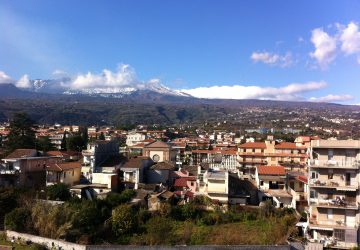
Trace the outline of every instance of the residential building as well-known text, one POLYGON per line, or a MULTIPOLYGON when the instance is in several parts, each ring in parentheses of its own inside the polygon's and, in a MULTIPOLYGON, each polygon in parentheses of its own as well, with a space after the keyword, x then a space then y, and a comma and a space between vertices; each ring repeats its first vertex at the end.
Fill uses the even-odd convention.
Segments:
POLYGON ((119 171, 120 169, 120 175, 124 176, 122 180, 125 185, 125 187, 130 188, 138 189, 138 187, 140 183, 144 183, 144 178, 145 172, 154 162, 148 157, 141 156, 138 156, 127 159, 120 165, 119 171))
POLYGON ((240 145, 238 151, 238 161, 244 169, 243 170, 244 175, 250 175, 252 178, 254 173, 253 168, 259 165, 277 166, 280 165, 285 166, 289 170, 297 169, 298 170, 306 171, 306 161, 308 157, 306 153, 307 149, 305 146, 297 146, 296 143, 284 142, 276 143, 272 136, 268 136, 267 140, 263 142, 248 142, 240 145))
POLYGON ((40 189, 46 186, 46 165, 51 164, 57 163, 62 161, 60 158, 56 157, 38 156, 38 151, 31 149, 17 149, 1 161, 3 161, 2 167, 0 169, 0 186, 16 186, 32 188, 40 189))
POLYGON ((290 172, 288 173, 287 174, 287 187, 288 191, 292 196, 292 208, 293 208, 300 212, 305 212, 303 211, 307 210, 308 204, 308 189, 309 191, 308 184, 308 177, 298 172, 290 172))
POLYGON ((146 139, 146 137, 143 133, 139 133, 135 131, 130 131, 127 136, 126 139, 126 144, 129 148, 130 147, 137 144, 146 139))
POLYGON ((50 185, 62 183, 68 185, 68 186, 72 186, 79 183, 80 182, 81 170, 81 163, 79 162, 63 162, 59 163, 55 163, 47 165, 46 168, 47 175, 46 178, 46 185, 48 186, 50 185))
POLYGON ((209 168, 213 169, 217 169, 236 170, 241 166, 239 162, 237 160, 237 150, 235 149, 223 150, 218 149, 210 150, 203 150, 199 149, 197 150, 193 150, 192 153, 193 164, 197 165, 201 163, 208 163, 209 168))
POLYGON ((147 180, 146 182, 151 184, 160 183, 168 185, 170 184, 172 173, 175 169, 175 165, 173 163, 169 162, 158 162, 150 167, 147 171, 147 180))
POLYGON ((259 201, 263 201, 270 200, 274 203, 276 207, 292 207, 292 195, 285 189, 286 177, 285 168, 282 166, 256 166, 255 178, 256 184, 259 190, 258 196, 259 201))
POLYGON ((92 181, 92 173, 101 172, 101 164, 107 161, 109 158, 119 156, 119 148, 116 142, 112 141, 105 141, 97 140, 99 141, 92 142, 87 145, 87 149, 82 151, 83 158, 82 171, 83 175, 89 180, 92 181))
POLYGON ((358 246, 359 242, 359 224, 360 220, 359 213, 359 204, 360 200, 359 189, 360 145, 360 140, 311 140, 309 168, 309 226, 308 230, 310 239, 316 242, 320 242, 340 248, 350 248, 358 246))
POLYGON ((223 204, 227 204, 228 202, 229 186, 229 175, 228 171, 219 171, 211 170, 211 169, 206 171, 202 174, 198 176, 199 188, 199 193, 207 195, 211 200, 217 201, 223 204))

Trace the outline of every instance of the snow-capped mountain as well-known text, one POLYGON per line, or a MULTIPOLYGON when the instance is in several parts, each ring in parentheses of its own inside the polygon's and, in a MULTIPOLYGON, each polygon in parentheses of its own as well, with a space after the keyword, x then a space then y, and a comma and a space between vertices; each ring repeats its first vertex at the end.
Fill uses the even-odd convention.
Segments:
POLYGON ((46 79, 48 80, 40 79, 30 80, 30 87, 24 89, 32 92, 43 93, 59 94, 74 95, 82 95, 97 96, 108 97, 121 98, 132 94, 136 92, 149 91, 164 95, 190 97, 190 95, 177 90, 170 89, 170 88, 162 84, 157 80, 151 80, 148 82, 134 86, 114 87, 105 87, 85 88, 81 89, 77 88, 71 88, 70 78, 62 78, 58 79, 46 79))

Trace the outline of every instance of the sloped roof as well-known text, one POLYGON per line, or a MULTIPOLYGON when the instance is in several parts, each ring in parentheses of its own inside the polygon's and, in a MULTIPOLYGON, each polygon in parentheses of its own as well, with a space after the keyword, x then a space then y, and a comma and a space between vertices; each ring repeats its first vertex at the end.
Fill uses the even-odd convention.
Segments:
POLYGON ((285 175, 285 168, 282 166, 257 166, 257 170, 259 175, 285 175))
POLYGON ((143 166, 143 161, 146 160, 152 160, 148 157, 142 156, 138 156, 136 157, 130 158, 124 161, 124 163, 120 168, 120 169, 125 168, 142 168, 143 166))
POLYGON ((151 143, 150 143, 144 146, 144 148, 170 148, 170 144, 169 146, 167 143, 160 141, 156 141, 151 143))
POLYGON ((187 181, 193 181, 197 180, 193 177, 182 177, 177 179, 176 179, 174 183, 174 187, 187 187, 187 181))
POLYGON ((266 145, 265 142, 249 142, 242 144, 238 147, 243 148, 257 148, 266 149, 266 145))
POLYGON ((58 163, 52 164, 46 167, 48 171, 53 171, 60 172, 73 169, 80 168, 81 168, 81 163, 79 162, 67 162, 63 163, 58 163))
POLYGON ((114 155, 116 156, 112 156, 107 159, 102 163, 99 165, 102 167, 116 167, 120 165, 121 163, 121 162, 125 160, 125 158, 120 155, 114 155))
POLYGON ((175 165, 173 163, 169 162, 159 162, 157 163, 150 168, 153 170, 171 170, 175 169, 175 165))
POLYGON ((306 184, 308 183, 308 178, 305 176, 298 176, 294 178, 297 179, 297 180, 306 184))
POLYGON ((5 158, 8 159, 12 159, 21 158, 32 157, 36 156, 37 152, 37 150, 35 149, 16 149, 5 158))
POLYGON ((304 149, 301 147, 297 147, 295 143, 289 142, 282 142, 280 143, 276 145, 275 144, 275 149, 304 149))

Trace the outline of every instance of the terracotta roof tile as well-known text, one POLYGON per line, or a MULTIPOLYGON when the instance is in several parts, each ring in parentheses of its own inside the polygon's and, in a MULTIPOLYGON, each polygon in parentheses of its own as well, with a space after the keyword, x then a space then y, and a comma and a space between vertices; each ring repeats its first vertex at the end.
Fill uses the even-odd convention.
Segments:
POLYGON ((241 143, 240 148, 257 148, 266 149, 266 145, 265 142, 250 142, 242 144, 241 143))
POLYGON ((187 181, 195 181, 197 180, 193 177, 183 177, 176 179, 174 183, 174 187, 188 187, 187 185, 187 181))
POLYGON ((275 144, 275 149, 304 149, 304 147, 297 147, 295 143, 289 142, 282 142, 280 143, 276 145, 275 144))
POLYGON ((47 165, 47 170, 52 171, 60 172, 72 169, 81 168, 81 163, 79 162, 68 162, 64 163, 58 163, 52 164, 48 166, 47 165))
POLYGON ((308 178, 305 176, 298 176, 294 178, 306 184, 308 183, 308 178))
POLYGON ((33 157, 37 155, 37 151, 34 149, 16 149, 6 157, 6 159, 23 158, 29 157, 33 157))
POLYGON ((285 170, 283 166, 257 166, 257 170, 259 175, 285 175, 285 170))

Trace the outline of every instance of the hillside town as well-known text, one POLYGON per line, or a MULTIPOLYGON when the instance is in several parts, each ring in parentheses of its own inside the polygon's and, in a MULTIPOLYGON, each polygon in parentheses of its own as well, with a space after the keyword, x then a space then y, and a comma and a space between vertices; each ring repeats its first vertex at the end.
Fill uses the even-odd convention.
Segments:
MULTIPOLYGON (((10 152, 6 152, 6 146, 9 142, 14 124, 4 124, 1 128, 3 156, 0 165, 0 187, 5 188, 24 188, 43 191, 51 186, 66 185, 72 196, 82 200, 103 200, 115 193, 120 193, 126 190, 134 190, 134 196, 126 203, 139 206, 153 213, 162 211, 164 204, 171 204, 175 206, 185 206, 202 197, 208 199, 208 208, 212 204, 225 211, 233 207, 261 208, 269 204, 278 209, 292 209, 297 217, 295 225, 297 238, 309 244, 349 249, 357 246, 360 240, 359 235, 360 213, 359 215, 360 140, 351 139, 341 140, 334 138, 323 139, 318 136, 297 135, 293 141, 286 141, 268 133, 265 137, 218 130, 210 132, 200 131, 196 134, 187 135, 173 128, 155 130, 143 125, 131 130, 117 129, 113 127, 84 127, 72 125, 35 126, 33 131, 37 142, 47 142, 47 147, 38 144, 31 148, 15 148, 10 152)), ((1 223, 3 228, 5 215, 1 215, 1 223)))

